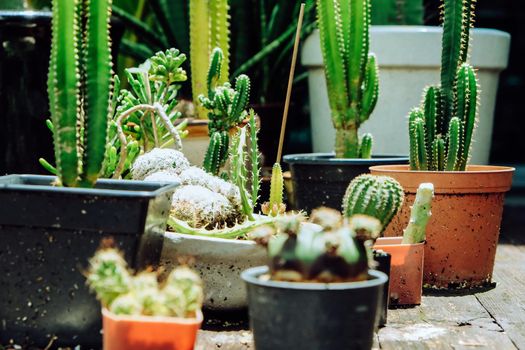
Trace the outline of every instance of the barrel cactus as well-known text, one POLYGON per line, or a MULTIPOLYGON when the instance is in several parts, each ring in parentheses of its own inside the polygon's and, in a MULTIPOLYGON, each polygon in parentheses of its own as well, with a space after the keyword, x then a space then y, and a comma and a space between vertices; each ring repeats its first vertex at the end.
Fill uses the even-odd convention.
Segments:
POLYGON ((357 214, 364 214, 379 219, 383 228, 385 228, 400 209, 404 200, 404 191, 401 185, 393 178, 386 176, 380 176, 365 174, 359 176, 352 180, 347 189, 343 201, 343 214, 347 217, 351 217, 357 214))
POLYGON ((443 23, 441 81, 440 86, 431 86, 426 89, 421 107, 413 109, 409 116, 410 166, 412 170, 453 171, 464 171, 468 162, 473 132, 475 127, 478 103, 478 83, 474 68, 468 63, 470 38, 470 30, 474 22, 474 11, 475 1, 467 0, 443 0, 443 23))
MULTIPOLYGON (((259 243, 266 244, 270 262, 271 279, 276 280, 299 282, 320 282, 325 283, 358 281, 368 279, 369 256, 365 242, 357 239, 355 233, 347 221, 343 221, 339 211, 327 208, 319 208, 312 212, 310 221, 319 225, 321 229, 314 225, 301 225, 301 215, 290 215, 278 220, 271 230, 267 227, 259 229, 260 234, 254 233, 253 235, 259 243)), ((380 226, 375 218, 367 217, 370 223, 361 227, 372 227, 377 230, 380 226)), ((380 232, 369 232, 369 236, 374 236, 380 232)))
POLYGON ((358 130, 361 124, 367 120, 373 111, 377 102, 379 85, 378 70, 375 56, 369 52, 370 0, 335 0, 331 1, 317 0, 318 25, 319 29, 329 101, 334 126, 336 130, 335 152, 337 158, 367 158, 371 157, 372 140, 371 135, 363 136, 361 143, 358 136, 358 130))

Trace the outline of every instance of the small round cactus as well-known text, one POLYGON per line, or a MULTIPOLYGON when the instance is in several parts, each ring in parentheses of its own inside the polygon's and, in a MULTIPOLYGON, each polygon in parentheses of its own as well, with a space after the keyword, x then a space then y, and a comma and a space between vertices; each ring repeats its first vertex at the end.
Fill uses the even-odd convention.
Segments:
POLYGON ((133 180, 143 180, 149 175, 161 171, 168 171, 172 172, 176 175, 179 174, 190 166, 189 162, 181 152, 173 149, 168 149, 156 148, 138 157, 133 164, 131 171, 133 180))
POLYGON ((404 199, 404 191, 401 185, 394 179, 390 177, 366 174, 359 176, 352 180, 347 189, 343 201, 343 212, 345 217, 351 217, 356 214, 364 214, 379 219, 383 228, 386 228, 392 219, 402 206, 404 199))

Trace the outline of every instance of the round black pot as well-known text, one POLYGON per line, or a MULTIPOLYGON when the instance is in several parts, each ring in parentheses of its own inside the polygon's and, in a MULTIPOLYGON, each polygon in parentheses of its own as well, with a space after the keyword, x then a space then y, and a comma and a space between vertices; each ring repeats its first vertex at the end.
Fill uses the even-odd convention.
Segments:
POLYGON ((378 306, 382 300, 383 287, 388 277, 382 272, 370 270, 370 280, 359 282, 325 284, 321 283, 300 283, 263 280, 259 277, 269 272, 266 265, 245 270, 241 275, 247 285, 250 322, 254 335, 256 350, 284 350, 299 349, 303 350, 334 349, 371 349, 374 332, 378 319, 378 306))
POLYGON ((347 187, 351 180, 360 175, 369 172, 369 167, 375 165, 404 164, 408 164, 408 157, 396 156, 375 156, 371 159, 351 159, 335 158, 333 153, 313 153, 309 154, 296 154, 284 156, 283 160, 289 164, 292 176, 293 192, 293 202, 296 209, 301 209, 310 212, 311 210, 321 206, 325 206, 340 210, 342 205, 342 201, 347 187))
MULTIPOLYGON (((383 251, 373 250, 373 258, 377 265, 375 269, 386 274, 390 281, 391 256, 390 254, 383 251)), ((387 315, 389 303, 389 281, 383 285, 383 295, 379 309, 380 316, 378 325, 381 327, 385 326, 387 322, 387 315)))

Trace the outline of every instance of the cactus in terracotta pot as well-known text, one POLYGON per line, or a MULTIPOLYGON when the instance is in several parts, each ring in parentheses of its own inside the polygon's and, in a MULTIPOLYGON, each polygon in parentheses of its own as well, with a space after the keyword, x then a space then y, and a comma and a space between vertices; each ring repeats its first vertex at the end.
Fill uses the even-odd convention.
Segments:
POLYGON ((421 107, 413 109, 409 116, 410 166, 412 170, 455 171, 464 171, 468 161, 473 132, 475 127, 478 103, 478 83, 474 68, 468 63, 470 38, 470 31, 474 22, 474 11, 475 1, 465 0, 443 0, 443 24, 441 80, 440 86, 431 86, 426 89, 421 107))
POLYGON ((383 228, 386 228, 392 219, 401 208, 404 200, 404 191, 400 184, 393 178, 386 176, 380 176, 365 174, 359 176, 352 180, 347 189, 343 201, 343 214, 347 217, 351 217, 357 214, 363 214, 374 217, 380 220, 383 228))
POLYGON ((409 222, 403 233, 403 238, 402 243, 407 244, 413 244, 423 242, 425 241, 427 224, 431 216, 431 204, 434 193, 434 187, 432 183, 422 183, 418 188, 415 200, 411 208, 411 210, 409 222))
MULTIPOLYGON (((327 208, 320 208, 313 211, 309 221, 322 227, 318 228, 314 225, 300 225, 304 218, 301 214, 282 217, 272 226, 261 228, 252 235, 260 243, 267 246, 270 264, 271 279, 275 280, 299 282, 320 282, 324 283, 358 281, 368 279, 369 257, 365 243, 367 239, 360 240, 356 238, 356 234, 351 225, 344 221, 339 211, 327 208)), ((381 227, 377 219, 370 217, 362 217, 359 227, 362 232, 366 231, 369 237, 377 235, 381 227)))
POLYGON ((358 135, 358 130, 361 124, 367 120, 373 111, 377 102, 379 85, 378 70, 375 56, 369 52, 370 0, 329 1, 317 0, 318 24, 324 63, 327 87, 333 123, 336 130, 335 152, 337 158, 369 158, 371 154, 372 142, 371 135, 365 135, 360 142, 358 135))

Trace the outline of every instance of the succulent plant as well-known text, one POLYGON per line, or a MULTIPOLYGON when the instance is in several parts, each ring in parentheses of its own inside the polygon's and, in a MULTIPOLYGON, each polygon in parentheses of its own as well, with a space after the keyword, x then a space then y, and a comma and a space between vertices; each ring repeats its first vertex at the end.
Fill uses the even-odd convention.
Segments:
POLYGON ((270 197, 268 202, 263 203, 261 207, 263 214, 272 216, 276 216, 282 214, 286 211, 286 206, 283 201, 284 183, 282 171, 281 167, 279 163, 275 163, 272 168, 272 172, 270 188, 270 197))
MULTIPOLYGON (((229 5, 228 0, 211 0, 207 1, 190 1, 189 5, 190 39, 190 52, 191 68, 192 90, 195 101, 198 96, 205 94, 209 88, 209 79, 207 83, 208 58, 214 48, 219 48, 222 53, 222 63, 219 68, 220 72, 217 76, 217 83, 222 84, 229 81, 229 58, 230 40, 229 5)), ((198 118, 206 119, 206 111, 197 103, 196 110, 198 118)))
POLYGON ((221 78, 224 55, 220 48, 216 48, 212 51, 207 79, 207 95, 202 94, 198 96, 200 102, 208 112, 209 125, 208 125, 210 141, 203 165, 204 169, 213 174, 217 175, 229 156, 230 137, 230 131, 240 125, 247 115, 246 108, 249 100, 250 84, 250 79, 245 75, 241 75, 236 79, 235 88, 232 88, 229 82, 219 83, 221 78))
MULTIPOLYGON (((310 221, 321 226, 321 228, 311 225, 301 225, 302 219, 300 215, 282 217, 273 227, 265 227, 260 229, 260 234, 254 233, 258 242, 267 245, 271 279, 298 282, 321 282, 325 283, 357 281, 368 279, 369 257, 365 241, 357 239, 355 233, 348 222, 344 222, 339 212, 328 208, 319 208, 312 212, 310 221)), ((368 217, 361 220, 369 220, 369 225, 363 225, 360 229, 373 228, 376 232, 369 232, 369 236, 375 236, 380 232, 376 231, 380 226, 375 218, 368 217)))
POLYGON ((379 219, 383 228, 386 228, 392 219, 402 206, 404 199, 404 191, 400 184, 393 178, 386 176, 380 176, 365 174, 357 177, 351 181, 346 191, 342 204, 344 216, 349 218, 357 214, 364 214, 379 219))
POLYGON ((198 275, 186 266, 180 266, 172 270, 164 282, 159 284, 157 273, 150 271, 145 271, 135 275, 128 270, 127 264, 120 252, 111 246, 112 241, 105 241, 102 246, 90 260, 90 267, 87 273, 87 281, 91 290, 95 292, 102 305, 115 314, 124 315, 135 315, 181 317, 194 317, 201 307, 203 299, 202 281, 198 275))
POLYGON ((112 68, 110 52, 109 24, 111 13, 111 0, 52 1, 52 41, 48 80, 48 92, 54 141, 56 168, 54 169, 62 186, 73 186, 92 187, 98 178, 104 161, 107 138, 108 120, 110 113, 110 99, 112 91, 112 68))
POLYGON ((369 134, 360 142, 358 132, 360 125, 367 120, 377 104, 379 84, 378 69, 375 56, 369 52, 370 0, 335 0, 331 1, 317 0, 318 25, 324 62, 327 87, 333 123, 336 130, 335 151, 337 158, 359 158, 370 157, 372 145, 372 139, 369 134))
POLYGON ((431 216, 431 204, 434 193, 434 187, 432 183, 423 183, 419 185, 416 195, 414 203, 411 208, 409 223, 404 231, 402 243, 411 244, 423 242, 426 236, 426 227, 431 216))
POLYGON ((409 116, 410 166, 412 170, 464 171, 468 162, 473 132, 476 120, 478 101, 478 84, 474 68, 468 64, 470 38, 469 33, 474 21, 474 11, 475 1, 467 0, 443 0, 443 23, 441 81, 440 86, 431 86, 426 89, 421 107, 413 109, 409 116))

